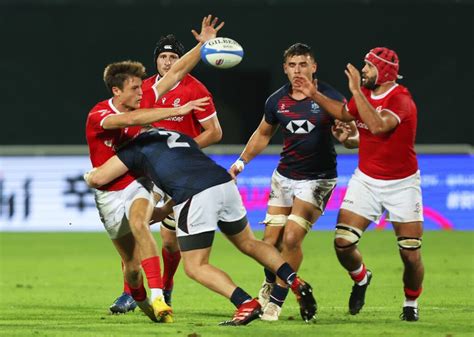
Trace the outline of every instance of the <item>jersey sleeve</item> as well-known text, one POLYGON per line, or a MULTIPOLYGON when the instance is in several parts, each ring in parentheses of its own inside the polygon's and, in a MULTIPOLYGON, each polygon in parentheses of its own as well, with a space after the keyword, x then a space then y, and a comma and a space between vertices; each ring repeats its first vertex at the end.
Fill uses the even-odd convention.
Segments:
POLYGON ((151 88, 151 87, 143 91, 142 99, 140 104, 140 108, 153 108, 154 105, 157 99, 155 91, 151 88))
POLYGON ((409 116, 412 110, 412 100, 408 95, 404 94, 397 94, 388 98, 388 99, 384 105, 383 109, 389 111, 395 115, 399 121, 399 124, 403 120, 409 116))
POLYGON ((266 122, 272 125, 274 125, 278 123, 278 119, 276 117, 276 104, 275 100, 273 96, 270 96, 265 103, 264 110, 264 118, 266 122))
POLYGON ((208 90, 202 83, 195 79, 193 87, 193 100, 205 97, 210 97, 209 104, 204 107, 205 111, 194 110, 193 113, 199 122, 203 122, 208 119, 212 117, 216 113, 216 109, 214 103, 212 95, 208 90))
POLYGON ((346 105, 346 109, 351 115, 355 117, 358 113, 357 107, 355 101, 356 100, 352 97, 348 103, 346 105))
POLYGON ((134 144, 130 144, 122 148, 116 153, 118 157, 129 170, 132 171, 136 168, 136 153, 134 144))
POLYGON ((90 114, 89 119, 89 126, 96 130, 102 131, 103 130, 103 123, 106 118, 110 116, 115 114, 114 112, 107 110, 100 110, 102 111, 97 111, 90 114))

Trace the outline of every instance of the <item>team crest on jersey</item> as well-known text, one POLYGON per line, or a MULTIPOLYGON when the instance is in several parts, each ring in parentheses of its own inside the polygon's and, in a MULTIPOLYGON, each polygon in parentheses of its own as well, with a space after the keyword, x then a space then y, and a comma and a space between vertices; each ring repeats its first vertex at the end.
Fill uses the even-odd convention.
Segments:
POLYGON ((172 103, 173 107, 180 107, 180 98, 176 98, 173 103, 173 105, 172 103))
POLYGON ((104 143, 107 147, 111 147, 112 149, 113 145, 113 141, 109 139, 110 140, 105 140, 104 143))
POLYGON ((318 113, 320 112, 320 108, 318 104, 316 102, 312 102, 311 105, 311 107, 310 112, 313 113, 318 113))
POLYGON ((314 124, 307 120, 295 120, 291 121, 287 124, 286 129, 290 131, 291 133, 300 134, 305 134, 309 133, 315 128, 314 124))
POLYGON ((166 97, 163 97, 162 100, 162 104, 165 104, 166 100, 166 97))
POLYGON ((277 113, 285 113, 289 112, 289 109, 287 109, 285 103, 281 103, 278 110, 277 109, 277 113))

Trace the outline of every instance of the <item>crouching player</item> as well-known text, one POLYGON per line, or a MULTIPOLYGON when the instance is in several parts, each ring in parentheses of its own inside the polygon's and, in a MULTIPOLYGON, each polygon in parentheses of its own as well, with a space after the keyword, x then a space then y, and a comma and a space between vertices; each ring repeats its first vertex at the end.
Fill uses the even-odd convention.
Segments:
POLYGON ((89 186, 97 188, 130 171, 147 176, 175 201, 174 214, 177 221, 177 235, 186 274, 206 287, 228 298, 238 308, 232 319, 221 323, 223 325, 245 325, 260 316, 261 308, 259 302, 234 283, 228 274, 208 263, 215 231, 218 227, 239 250, 257 261, 270 270, 287 283, 296 295, 299 303, 302 318, 307 322, 315 316, 316 304, 309 284, 298 278, 295 272, 274 247, 255 238, 250 228, 239 192, 229 173, 204 154, 193 139, 180 133, 162 129, 153 129, 138 136, 103 165, 85 174, 85 179, 89 186))

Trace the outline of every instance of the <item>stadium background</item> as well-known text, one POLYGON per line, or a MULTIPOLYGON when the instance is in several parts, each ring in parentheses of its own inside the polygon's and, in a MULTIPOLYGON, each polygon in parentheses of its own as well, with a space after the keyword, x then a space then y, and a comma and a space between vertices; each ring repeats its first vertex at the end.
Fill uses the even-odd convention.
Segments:
MULTIPOLYGON (((473 217, 474 199, 472 92, 474 35, 474 0, 68 0, 0 0, 0 89, 1 130, 0 135, 0 336, 118 336, 143 335, 184 336, 244 336, 472 336, 474 311, 473 217), (81 179, 82 173, 90 167, 84 136, 84 125, 89 108, 108 96, 102 81, 102 69, 110 62, 126 59, 140 60, 153 74, 152 53, 154 44, 162 34, 175 33, 188 49, 195 44, 189 30, 199 28, 201 17, 212 12, 227 22, 221 35, 236 39, 245 49, 244 61, 235 69, 220 71, 199 64, 193 72, 213 93, 224 134, 222 143, 207 150, 224 167, 233 162, 261 118, 265 98, 287 81, 281 67, 283 50, 295 42, 305 42, 313 46, 319 65, 318 76, 348 96, 347 81, 342 69, 347 62, 360 66, 365 52, 374 46, 383 45, 396 49, 400 57, 403 82, 413 94, 419 110, 417 148, 422 171, 427 233, 423 237, 423 257, 427 271, 421 303, 421 320, 414 325, 400 322, 398 316, 403 297, 400 285, 401 268, 393 232, 372 230, 365 234, 361 244, 367 262, 376 275, 363 312, 355 317, 346 314, 351 281, 338 265, 332 246, 332 231, 322 231, 308 235, 304 242, 305 260, 300 271, 316 288, 320 311, 317 326, 305 325, 298 317, 298 307, 294 299, 286 302, 281 323, 254 322, 249 329, 219 329, 216 323, 230 317, 233 309, 227 301, 188 279, 180 267, 176 276, 174 304, 177 320, 174 325, 153 325, 138 313, 117 316, 106 315, 108 304, 121 292, 119 260, 100 223, 91 194, 81 179)), ((277 161, 282 138, 276 135, 267 151, 249 165, 238 182, 255 229, 263 229, 258 223, 263 217, 271 172, 277 161)), ((261 282, 261 267, 233 249, 217 234, 212 262, 231 273, 238 284, 256 295, 261 282)), ((316 228, 329 230, 334 225, 339 202, 356 161, 356 154, 338 147, 340 182, 325 216, 320 219, 316 228)), ((386 228, 384 221, 370 228, 386 228)))
MULTIPOLYGON (((90 193, 81 180, 81 172, 89 168, 84 133, 85 118, 90 108, 108 95, 102 81, 103 68, 110 62, 126 59, 140 60, 153 74, 152 53, 155 43, 162 34, 173 33, 190 49, 195 43, 189 30, 198 28, 203 15, 213 13, 227 22, 221 35, 234 38, 245 47, 244 61, 234 69, 222 71, 199 64, 193 72, 213 93, 224 134, 221 144, 207 149, 225 167, 232 162, 261 119, 264 100, 287 80, 282 70, 282 51, 294 42, 305 42, 312 46, 319 64, 318 77, 350 97, 343 69, 348 61, 360 67, 365 51, 381 44, 395 49, 400 57, 403 82, 412 91, 419 110, 417 150, 425 155, 422 165, 425 205, 428 209, 427 229, 472 229, 474 197, 473 187, 472 126, 473 119, 468 98, 472 95, 473 61, 473 1, 460 0, 376 1, 341 0, 308 2, 291 0, 259 1, 242 0, 227 2, 209 0, 159 1, 144 0, 60 1, 0 0, 0 29, 3 33, 4 52, 0 56, 2 98, 0 106, 4 128, 0 136, 0 230, 53 230, 74 231, 101 230, 90 193), (444 153, 454 154, 448 159, 439 155, 444 153)), ((271 172, 277 160, 282 137, 278 133, 265 153, 274 155, 269 159, 257 158, 247 169, 239 183, 254 226, 263 218, 271 172)), ((356 162, 354 153, 340 148, 339 169, 341 178, 331 206, 317 228, 329 229, 335 221, 339 200, 356 162)))

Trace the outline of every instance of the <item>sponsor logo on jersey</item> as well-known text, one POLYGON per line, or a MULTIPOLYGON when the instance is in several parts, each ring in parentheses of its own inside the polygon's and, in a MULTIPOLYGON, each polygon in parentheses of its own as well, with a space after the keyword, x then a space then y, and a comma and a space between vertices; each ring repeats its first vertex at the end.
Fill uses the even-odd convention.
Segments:
POLYGON ((163 97, 162 100, 162 104, 165 104, 166 100, 166 97, 163 97))
POLYGON ((352 200, 348 199, 343 199, 343 203, 351 204, 355 204, 354 203, 352 200))
POLYGON ((292 120, 286 125, 286 129, 295 134, 305 134, 309 133, 315 128, 314 124, 307 120, 292 120))
POLYGON ((357 128, 364 129, 368 130, 368 126, 366 124, 359 120, 356 120, 356 124, 357 128))
POLYGON ((378 112, 381 112, 383 109, 383 107, 381 106, 377 106, 375 110, 378 112))
POLYGON ((180 98, 176 98, 173 103, 173 105, 172 103, 173 107, 180 107, 180 98))
POLYGON ((173 116, 175 117, 171 117, 164 119, 168 121, 178 122, 182 122, 184 120, 184 116, 173 116))

